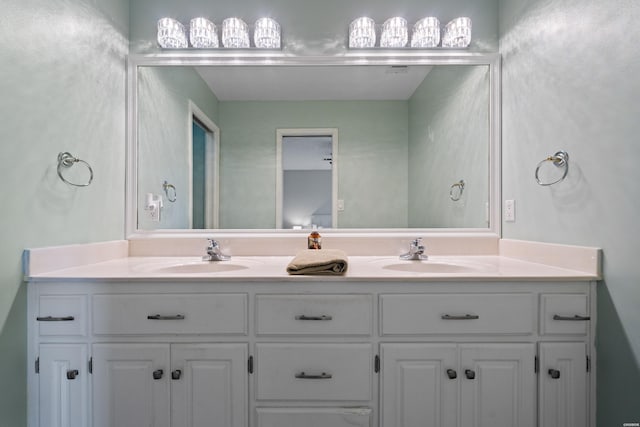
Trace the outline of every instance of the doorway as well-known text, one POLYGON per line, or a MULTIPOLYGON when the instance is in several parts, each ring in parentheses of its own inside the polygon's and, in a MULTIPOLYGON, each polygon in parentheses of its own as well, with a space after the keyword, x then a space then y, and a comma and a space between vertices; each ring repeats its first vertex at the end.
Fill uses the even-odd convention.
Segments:
POLYGON ((277 228, 289 229, 332 228, 337 227, 337 150, 338 138, 337 129, 277 129, 277 179, 276 224, 277 228))

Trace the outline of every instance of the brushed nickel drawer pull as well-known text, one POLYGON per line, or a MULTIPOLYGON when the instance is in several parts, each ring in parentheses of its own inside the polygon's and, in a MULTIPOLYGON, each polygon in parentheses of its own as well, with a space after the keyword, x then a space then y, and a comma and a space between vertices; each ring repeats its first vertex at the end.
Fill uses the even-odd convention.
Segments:
POLYGON ((559 379, 560 377, 560 371, 555 369, 549 369, 548 372, 549 376, 553 379, 559 379))
POLYGON ((553 320, 570 321, 586 321, 590 320, 590 316, 583 316, 579 315, 569 316, 564 316, 556 314, 553 316, 553 320))
POLYGON ((456 379, 457 377, 457 372, 453 369, 447 369, 446 372, 449 379, 456 379))
POLYGON ((152 374, 154 380, 159 380, 163 377, 164 371, 161 369, 160 369, 153 371, 152 374))
POLYGON ((48 316, 44 317, 37 317, 36 320, 39 321, 45 321, 49 322, 56 321, 72 321, 74 320, 74 316, 69 316, 57 317, 48 316))
POLYGON ((295 373, 295 378, 300 379, 330 379, 332 378, 332 374, 328 374, 324 372, 320 374, 306 374, 305 372, 295 373))
POLYGON ((313 316, 301 315, 296 315, 295 318, 297 320, 301 320, 306 321, 304 320, 313 321, 328 321, 332 320, 332 316, 328 315, 313 316))
POLYGON ((441 319, 446 320, 472 320, 479 319, 478 315, 467 314, 463 315, 453 315, 445 314, 441 316, 441 319))
POLYGON ((154 315, 149 315, 148 314, 147 319, 152 320, 184 320, 185 316, 180 314, 174 315, 164 315, 156 314, 154 315))
POLYGON ((465 374, 466 378, 470 380, 474 380, 476 376, 476 372, 470 369, 466 369, 465 372, 465 374))
POLYGON ((174 370, 171 374, 172 380, 178 380, 181 378, 182 372, 181 370, 177 369, 178 370, 174 370))
POLYGON ((66 376, 68 380, 73 380, 79 375, 79 371, 77 370, 69 370, 66 372, 66 376))

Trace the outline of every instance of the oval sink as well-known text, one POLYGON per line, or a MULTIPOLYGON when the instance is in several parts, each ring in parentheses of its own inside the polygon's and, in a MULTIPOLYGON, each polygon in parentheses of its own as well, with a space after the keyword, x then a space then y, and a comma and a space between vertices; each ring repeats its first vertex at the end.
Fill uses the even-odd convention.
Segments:
POLYGON ((233 263, 225 262, 206 262, 200 262, 181 264, 157 268, 155 271, 159 273, 172 274, 195 274, 216 273, 234 271, 248 269, 249 267, 233 263))
POLYGON ((469 266, 444 262, 424 261, 406 261, 406 262, 390 264, 382 267, 383 269, 408 272, 421 273, 458 273, 477 272, 479 269, 469 266))

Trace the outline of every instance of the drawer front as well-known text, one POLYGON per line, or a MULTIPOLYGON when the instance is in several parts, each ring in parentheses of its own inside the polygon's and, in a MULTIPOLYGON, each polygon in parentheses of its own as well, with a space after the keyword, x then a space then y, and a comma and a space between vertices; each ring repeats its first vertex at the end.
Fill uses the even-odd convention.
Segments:
POLYGON ((256 330, 258 335, 360 335, 367 336, 371 334, 372 324, 372 295, 256 295, 256 330))
POLYGON ((548 335, 586 335, 589 327, 590 321, 588 296, 584 294, 542 294, 540 308, 541 312, 540 317, 540 328, 541 334, 548 335))
POLYGON ((371 426, 371 408, 285 408, 256 408, 257 427, 292 427, 311 426, 334 427, 367 427, 371 426))
POLYGON ((380 296, 381 312, 381 330, 383 335, 465 334, 533 334, 535 322, 535 300, 533 294, 521 293, 519 294, 389 294, 380 296))
POLYGON ((99 335, 171 334, 228 334, 247 335, 247 294, 166 294, 158 295, 126 294, 110 295, 93 295, 93 333, 99 335))
POLYGON ((257 382, 256 399, 261 400, 288 400, 333 401, 341 400, 358 401, 371 400, 372 353, 372 344, 345 344, 339 343, 323 344, 265 343, 256 345, 256 365, 257 382))
POLYGON ((87 295, 40 295, 38 303, 38 313, 36 319, 38 323, 38 328, 40 336, 85 336, 87 331, 87 295))

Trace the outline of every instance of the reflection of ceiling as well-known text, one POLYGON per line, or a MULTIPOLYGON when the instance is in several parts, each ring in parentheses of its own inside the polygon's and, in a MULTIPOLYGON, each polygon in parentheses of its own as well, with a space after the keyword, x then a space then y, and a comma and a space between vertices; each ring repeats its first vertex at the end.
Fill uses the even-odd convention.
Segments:
POLYGON ((227 66, 223 67, 196 67, 198 72, 221 101, 278 100, 407 100, 411 96, 430 70, 429 66, 272 66, 227 66))

